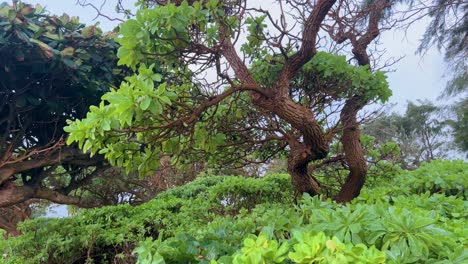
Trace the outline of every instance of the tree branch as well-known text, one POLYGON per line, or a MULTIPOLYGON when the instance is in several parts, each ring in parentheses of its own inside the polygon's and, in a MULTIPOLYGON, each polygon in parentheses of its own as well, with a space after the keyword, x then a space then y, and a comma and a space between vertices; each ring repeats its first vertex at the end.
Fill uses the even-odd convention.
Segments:
POLYGON ((62 148, 55 150, 51 153, 43 154, 46 156, 40 156, 36 157, 17 163, 7 164, 0 167, 0 185, 2 184, 12 176, 16 173, 31 170, 31 169, 54 165, 58 163, 65 163, 79 165, 93 165, 102 160, 102 156, 95 156, 94 158, 90 158, 89 155, 84 153, 80 150, 76 148, 72 147, 62 147, 62 148))
POLYGON ((315 55, 316 51, 316 43, 318 32, 322 23, 331 7, 335 4, 336 0, 319 0, 316 4, 306 21, 305 24, 302 36, 302 44, 298 52, 288 59, 285 64, 281 73, 280 73, 276 87, 279 91, 278 96, 282 97, 287 96, 289 88, 289 82, 296 74, 299 69, 315 55))

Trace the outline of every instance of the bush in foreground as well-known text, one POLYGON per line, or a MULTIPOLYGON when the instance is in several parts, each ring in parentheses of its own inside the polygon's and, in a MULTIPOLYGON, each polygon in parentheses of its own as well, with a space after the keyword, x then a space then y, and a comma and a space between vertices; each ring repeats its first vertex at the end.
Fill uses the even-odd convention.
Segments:
POLYGON ((290 198, 293 192, 288 175, 272 175, 259 179, 232 177, 204 177, 184 186, 169 190, 148 203, 137 207, 122 205, 82 211, 75 216, 62 219, 40 219, 26 222, 21 226, 22 236, 0 242, 0 246, 3 256, 2 263, 156 263, 392 263, 466 263, 468 256, 466 239, 468 232, 466 228, 467 204, 465 198, 468 164, 460 161, 439 161, 423 165, 420 169, 410 172, 405 171, 392 181, 364 190, 361 196, 349 204, 343 205, 316 197, 304 196, 295 204, 290 198), (443 180, 443 187, 438 179, 434 180, 434 175, 443 180))

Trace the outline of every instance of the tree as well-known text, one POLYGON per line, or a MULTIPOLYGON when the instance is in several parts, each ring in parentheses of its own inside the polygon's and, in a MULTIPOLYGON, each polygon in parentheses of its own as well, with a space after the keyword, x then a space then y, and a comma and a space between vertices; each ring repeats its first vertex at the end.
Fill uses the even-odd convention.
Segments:
POLYGON ((119 77, 115 74, 116 53, 117 45, 112 39, 112 35, 103 35, 97 26, 85 26, 76 19, 65 14, 59 17, 48 15, 42 7, 15 2, 11 6, 5 3, 0 4, 0 182, 0 207, 19 206, 32 198, 45 199, 57 203, 90 206, 78 196, 72 195, 73 191, 86 184, 108 167, 103 161, 102 157, 91 158, 75 146, 65 146, 65 136, 63 130, 66 119, 82 118, 88 110, 89 105, 99 102, 100 96, 115 83, 119 82, 119 77))
POLYGON ((428 101, 418 101, 418 104, 412 102, 408 102, 406 110, 403 115, 396 113, 389 114, 376 119, 371 123, 367 125, 363 128, 364 133, 368 134, 376 138, 377 144, 382 144, 388 142, 393 142, 397 143, 401 151, 401 158, 400 162, 405 169, 414 169, 420 166, 422 162, 429 162, 429 161, 446 157, 446 149, 443 147, 449 144, 448 130, 450 122, 442 117, 442 108, 436 106, 432 103, 428 101))
POLYGON ((453 104, 453 106, 448 108, 452 111, 452 117, 448 121, 452 129, 452 135, 454 139, 454 143, 455 148, 464 153, 468 156, 468 97, 464 96, 466 97, 453 104))
POLYGON ((372 58, 368 50, 369 46, 379 35, 381 25, 389 23, 384 17, 384 12, 392 3, 387 0, 378 0, 363 5, 359 1, 331 0, 278 2, 280 14, 273 14, 268 11, 248 5, 246 1, 178 1, 170 3, 159 1, 141 1, 136 17, 121 24, 119 36, 119 64, 131 67, 135 71, 119 87, 104 95, 100 104, 91 108, 85 119, 70 121, 66 131, 70 133, 68 143, 77 142, 84 151, 103 154, 111 164, 125 167, 127 171, 138 170, 143 176, 157 168, 161 157, 170 156, 172 163, 182 165, 205 159, 212 165, 225 166, 264 162, 282 153, 288 153, 288 170, 297 193, 321 194, 320 183, 313 176, 313 167, 320 163, 343 162, 350 173, 335 200, 346 202, 358 195, 365 181, 366 165, 361 144, 358 113, 366 104, 375 101, 386 101, 391 94, 383 73, 371 69, 372 58), (351 57, 334 55, 321 51, 330 46, 350 52, 351 57), (333 141, 340 141, 341 153, 335 156, 330 155, 329 146, 333 141))

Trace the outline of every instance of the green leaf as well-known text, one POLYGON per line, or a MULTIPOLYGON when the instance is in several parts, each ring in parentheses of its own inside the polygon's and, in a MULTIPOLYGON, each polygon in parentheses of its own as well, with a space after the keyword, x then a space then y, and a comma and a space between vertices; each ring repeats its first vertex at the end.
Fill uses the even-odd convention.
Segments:
POLYGON ((91 140, 86 140, 84 146, 82 148, 83 152, 86 152, 91 149, 92 145, 93 144, 91 140))
POLYGON ((150 97, 145 96, 141 102, 140 105, 140 109, 144 111, 148 109, 152 101, 150 97))
POLYGON ((101 129, 105 131, 107 131, 111 130, 111 121, 107 119, 103 119, 105 120, 102 120, 101 125, 101 129))
POLYGON ((164 103, 168 105, 172 105, 172 103, 170 99, 168 97, 164 96, 159 96, 159 99, 164 103))
POLYGON ((162 106, 157 100, 152 100, 150 105, 149 108, 150 112, 153 114, 158 115, 162 114, 163 111, 162 106))

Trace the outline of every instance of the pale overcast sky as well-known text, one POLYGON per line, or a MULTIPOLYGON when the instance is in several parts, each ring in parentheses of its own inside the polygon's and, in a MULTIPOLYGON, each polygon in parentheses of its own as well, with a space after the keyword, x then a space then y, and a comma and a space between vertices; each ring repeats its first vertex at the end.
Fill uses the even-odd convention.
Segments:
MULTIPOLYGON (((392 67, 396 71, 388 73, 388 78, 393 95, 389 102, 398 104, 395 110, 402 110, 408 100, 427 99, 435 101, 445 87, 446 80, 443 76, 445 72, 446 65, 441 54, 434 48, 428 51, 424 57, 415 54, 421 38, 426 26, 427 20, 414 24, 406 33, 401 31, 388 31, 383 34, 381 40, 382 45, 387 51, 387 57, 405 57, 392 67)), ((76 0, 23 0, 27 2, 34 4, 38 3, 45 7, 53 14, 59 14, 66 13, 70 15, 80 17, 80 21, 88 24, 98 22, 104 30, 111 30, 117 24, 102 17, 96 19, 96 12, 90 7, 83 7, 76 5, 76 0)), ((114 14, 115 1, 111 0, 107 0, 102 13, 109 14, 114 14)), ((88 2, 93 3, 98 6, 106 0, 88 0, 88 2)), ((134 0, 123 1, 131 7, 134 0)))

